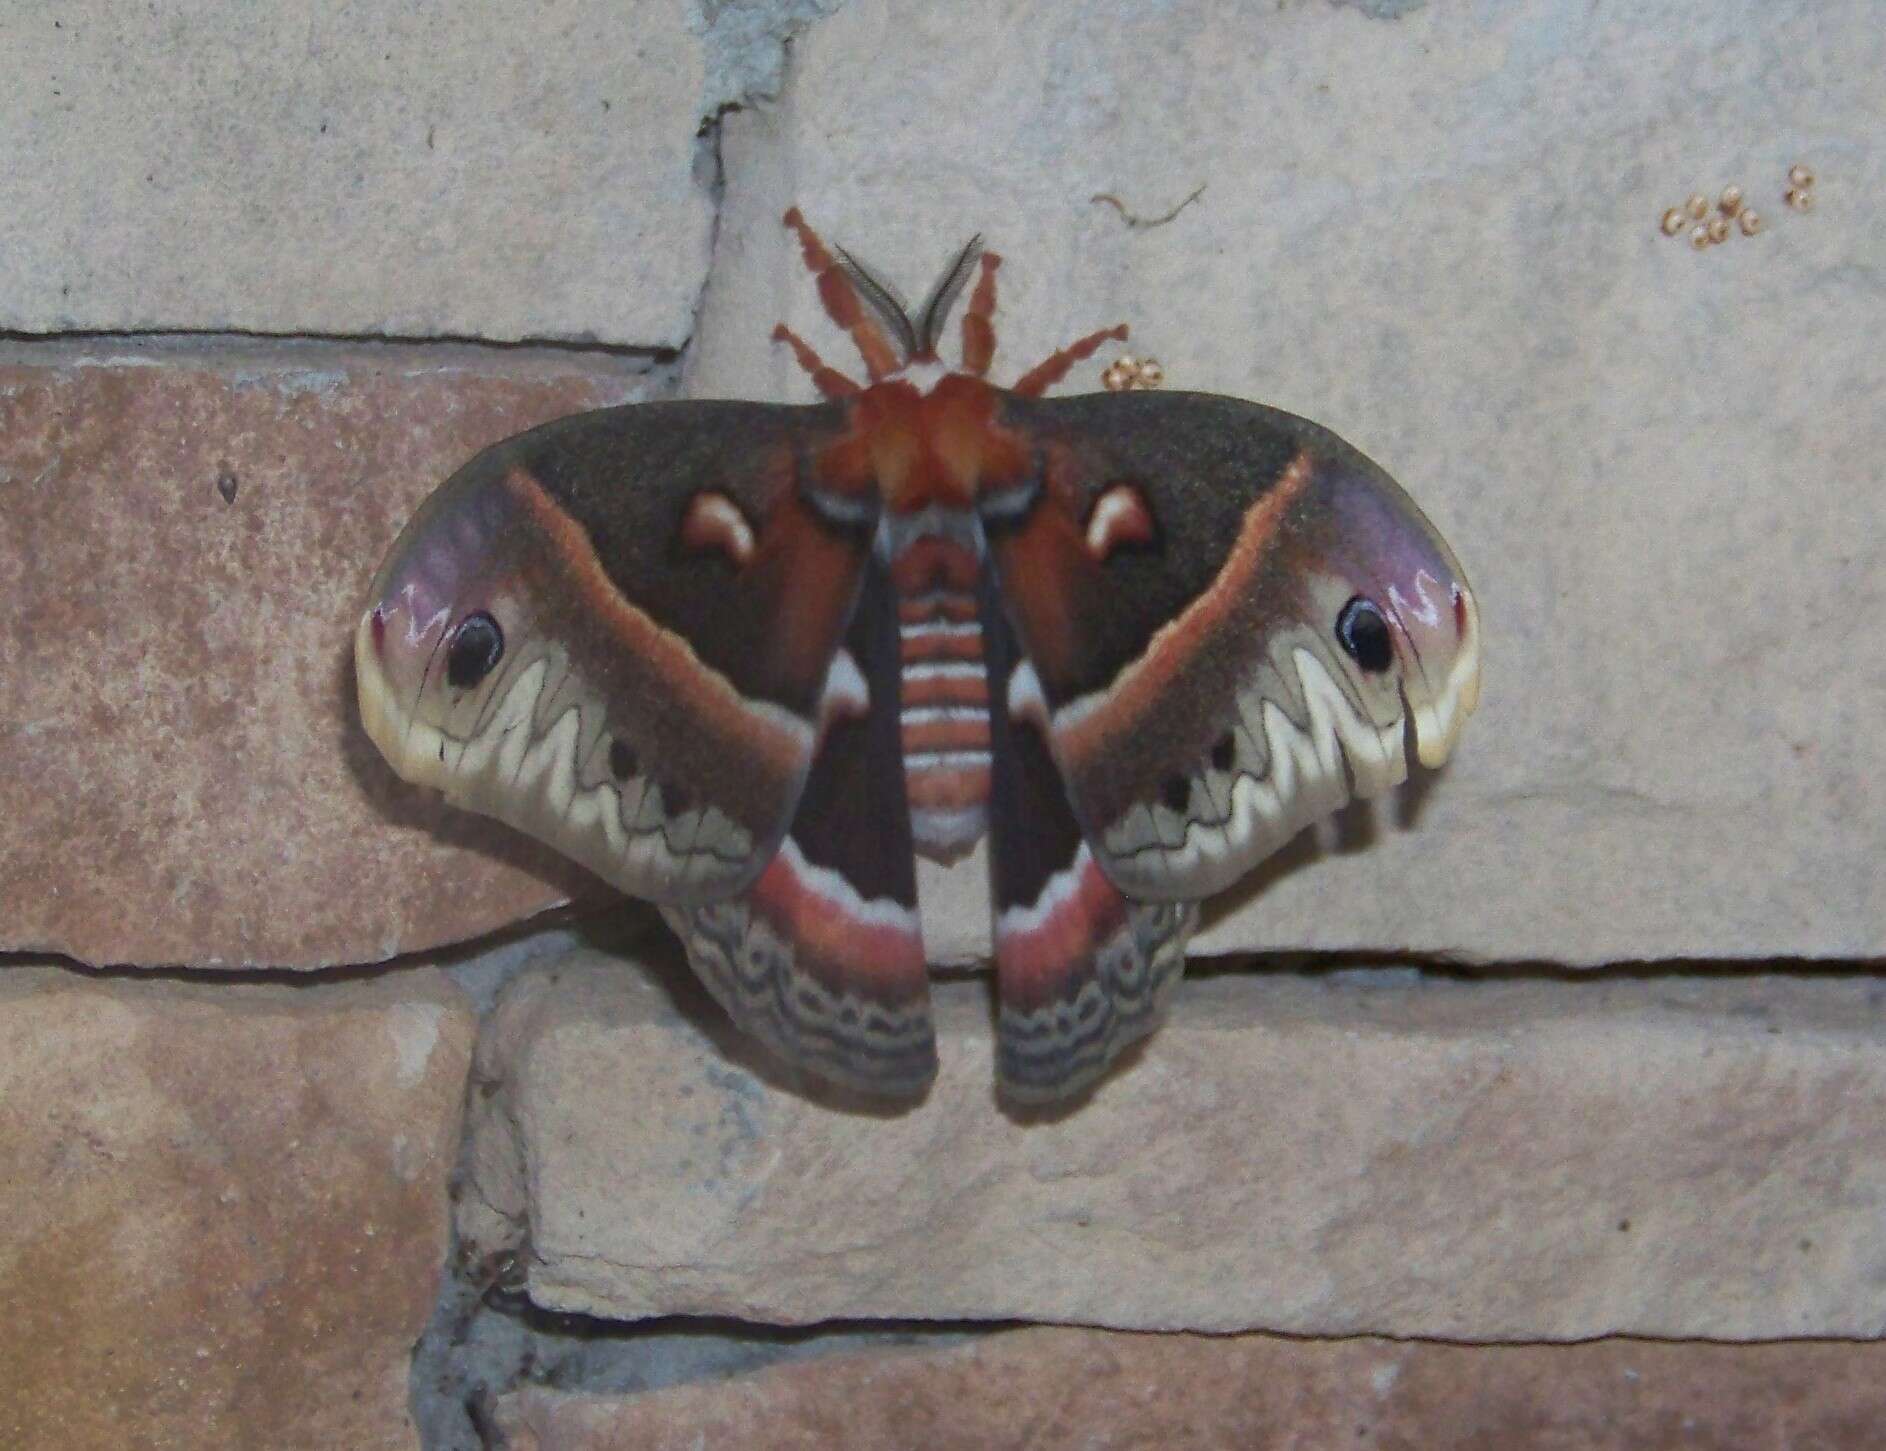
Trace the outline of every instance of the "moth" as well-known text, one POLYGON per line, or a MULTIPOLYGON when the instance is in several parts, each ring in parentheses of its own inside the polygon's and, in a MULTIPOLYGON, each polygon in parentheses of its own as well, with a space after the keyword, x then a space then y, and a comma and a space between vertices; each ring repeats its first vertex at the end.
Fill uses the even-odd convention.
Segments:
POLYGON ((845 252, 826 245, 795 209, 786 214, 828 316, 857 346, 866 382, 843 376, 782 323, 776 330, 824 401, 800 406, 734 401, 655 401, 572 415, 498 443, 468 462, 422 505, 382 563, 355 638, 359 704, 366 730, 398 774, 543 839, 627 893, 659 903, 701 979, 738 1025, 809 1074, 876 1095, 920 1095, 938 1066, 918 913, 915 855, 950 863, 989 838, 1000 1087, 1022 1104, 1078 1095, 1162 1018, 1203 899, 1228 887, 1314 819, 1406 779, 1406 735, 1430 767, 1446 760, 1479 694, 1480 635, 1475 599, 1449 547, 1386 472, 1318 423, 1248 401, 1191 392, 1043 395, 1125 326, 1097 330, 1002 387, 991 382, 998 256, 971 241, 915 310, 845 252), (938 361, 946 322, 966 289, 957 369, 938 361))

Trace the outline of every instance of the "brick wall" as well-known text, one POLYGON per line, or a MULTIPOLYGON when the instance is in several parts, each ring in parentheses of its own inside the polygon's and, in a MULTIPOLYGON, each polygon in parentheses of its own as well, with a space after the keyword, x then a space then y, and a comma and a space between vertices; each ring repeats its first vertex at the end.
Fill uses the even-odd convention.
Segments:
MULTIPOLYGON (((1886 1023, 1876 969, 1886 950, 1886 668, 1879 459, 1886 454, 1886 360, 1878 344, 1885 39, 1861 1, 1626 8, 1540 0, 1485 11, 1438 5, 703 3, 129 8, 88 2, 0 14, 0 139, 0 1278, 0 1444, 15 1447, 913 1445, 1855 1445, 1876 1441, 1886 1023), (1122 317, 1174 386, 1252 396, 1317 417, 1391 465, 1453 542, 1484 602, 1485 701, 1448 769, 1306 835, 1211 912, 1171 1025, 1078 1112, 1021 1122, 991 1098, 986 992, 972 974, 939 984, 943 1078, 908 1114, 851 1114, 783 1086, 707 1005, 658 924, 535 844, 394 779, 354 717, 349 636, 378 557, 421 497, 482 445, 570 410, 665 396, 808 397, 768 335, 782 319, 841 356, 777 218, 790 203, 914 291, 976 230, 1005 254, 997 376, 1122 317), (1658 225, 1667 207, 1737 182, 1766 225, 1702 250, 1658 225), (1783 203, 1790 163, 1817 170, 1811 211, 1783 203)), ((932 957, 958 969, 986 952, 987 901, 976 861, 923 882, 932 957)))

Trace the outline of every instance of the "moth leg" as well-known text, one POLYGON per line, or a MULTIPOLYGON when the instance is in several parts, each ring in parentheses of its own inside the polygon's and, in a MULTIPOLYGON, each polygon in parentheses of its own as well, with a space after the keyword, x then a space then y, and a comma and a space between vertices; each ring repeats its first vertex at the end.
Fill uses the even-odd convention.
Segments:
POLYGON ((963 371, 978 377, 986 376, 997 345, 992 320, 996 305, 995 273, 1001 263, 1000 255, 987 251, 981 258, 979 276, 961 325, 963 371))
POLYGON ((876 383, 898 369, 900 357, 874 318, 867 313, 848 275, 819 236, 809 226, 796 206, 785 213, 782 222, 798 235, 806 268, 814 274, 822 307, 835 325, 849 333, 864 362, 869 380, 876 383))
POLYGON ((1039 396, 1048 388, 1061 381, 1074 366, 1089 357, 1109 339, 1123 341, 1128 337, 1128 325, 1120 324, 1113 327, 1099 330, 1056 352, 1013 384, 1010 391, 1021 396, 1039 396))
POLYGON ((858 384, 825 363, 815 350, 783 323, 776 326, 772 335, 774 341, 785 342, 791 347, 798 365, 809 375, 818 391, 827 398, 836 399, 855 394, 860 391, 858 384))

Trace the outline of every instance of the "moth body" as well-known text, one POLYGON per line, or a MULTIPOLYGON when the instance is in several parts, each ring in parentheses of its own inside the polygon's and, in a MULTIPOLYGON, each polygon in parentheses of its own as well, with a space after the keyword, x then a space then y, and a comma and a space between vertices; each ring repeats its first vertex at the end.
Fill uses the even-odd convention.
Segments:
POLYGON ((970 244, 916 312, 846 255, 832 253, 795 211, 787 214, 828 314, 857 344, 867 378, 853 382, 782 325, 778 330, 825 400, 800 406, 698 401, 634 405, 559 420, 486 449, 428 499, 385 559, 355 637, 362 722, 398 773, 547 840, 626 892, 659 902, 708 988, 741 1026, 811 1075, 874 1094, 920 1094, 936 1069, 913 859, 952 861, 989 839, 1001 1087, 1020 1102, 1079 1094, 1161 1019, 1202 899, 1229 886, 1314 819, 1405 779, 1407 738, 1426 765, 1445 760, 1479 697, 1478 606, 1448 546, 1386 472, 1317 423, 1234 398, 1153 391, 1041 396, 1123 327, 1096 331, 1004 387, 990 382, 997 258, 970 244), (960 369, 937 361, 940 332, 965 289, 960 369))
POLYGON ((992 767, 987 670, 984 657, 980 592, 988 552, 977 499, 1002 473, 989 471, 988 460, 1011 473, 1025 465, 1026 451, 993 431, 995 392, 984 382, 931 364, 901 370, 850 398, 847 436, 836 445, 830 474, 876 492, 880 510, 872 550, 892 586, 898 629, 900 747, 915 851, 938 862, 951 863, 969 852, 985 833, 992 767), (837 460, 857 459, 855 477, 837 460))

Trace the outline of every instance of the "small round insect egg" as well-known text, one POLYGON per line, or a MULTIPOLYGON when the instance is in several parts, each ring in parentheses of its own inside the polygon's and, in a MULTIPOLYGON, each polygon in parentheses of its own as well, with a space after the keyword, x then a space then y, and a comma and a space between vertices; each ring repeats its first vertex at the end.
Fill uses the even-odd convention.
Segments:
POLYGON ((1789 170, 1788 179, 1795 188, 1803 188, 1813 185, 1815 178, 1814 173, 1805 164, 1796 162, 1789 170))
POLYGON ((1139 380, 1143 388, 1157 388, 1163 381, 1163 367, 1156 359, 1147 358, 1141 361, 1139 369, 1139 380))
POLYGON ((1723 216, 1734 217, 1739 213, 1744 203, 1744 194, 1742 188, 1732 184, 1724 189, 1719 199, 1718 206, 1723 216))
POLYGON ((1690 242, 1693 248, 1700 250, 1706 249, 1710 244, 1708 228, 1702 225, 1698 225, 1690 232, 1690 242))
POLYGON ((1661 229, 1666 236, 1675 236, 1683 227, 1685 223, 1685 213, 1681 207, 1671 207, 1664 213, 1661 224, 1661 229))
POLYGON ((1762 230, 1764 223, 1763 219, 1759 213, 1752 209, 1744 209, 1739 215, 1740 229, 1745 236, 1752 236, 1762 230))
POLYGON ((1726 218, 1719 216, 1708 221, 1706 228, 1710 244, 1718 244, 1726 240, 1729 235, 1729 223, 1726 218))
POLYGON ((1690 218, 1700 221, 1708 213, 1709 205, 1707 198, 1702 193, 1695 193, 1690 196, 1685 205, 1685 210, 1690 218))
POLYGON ((1796 211, 1803 212, 1811 210, 1813 205, 1813 194, 1807 187, 1796 187, 1790 189, 1785 196, 1785 200, 1788 206, 1796 211))

